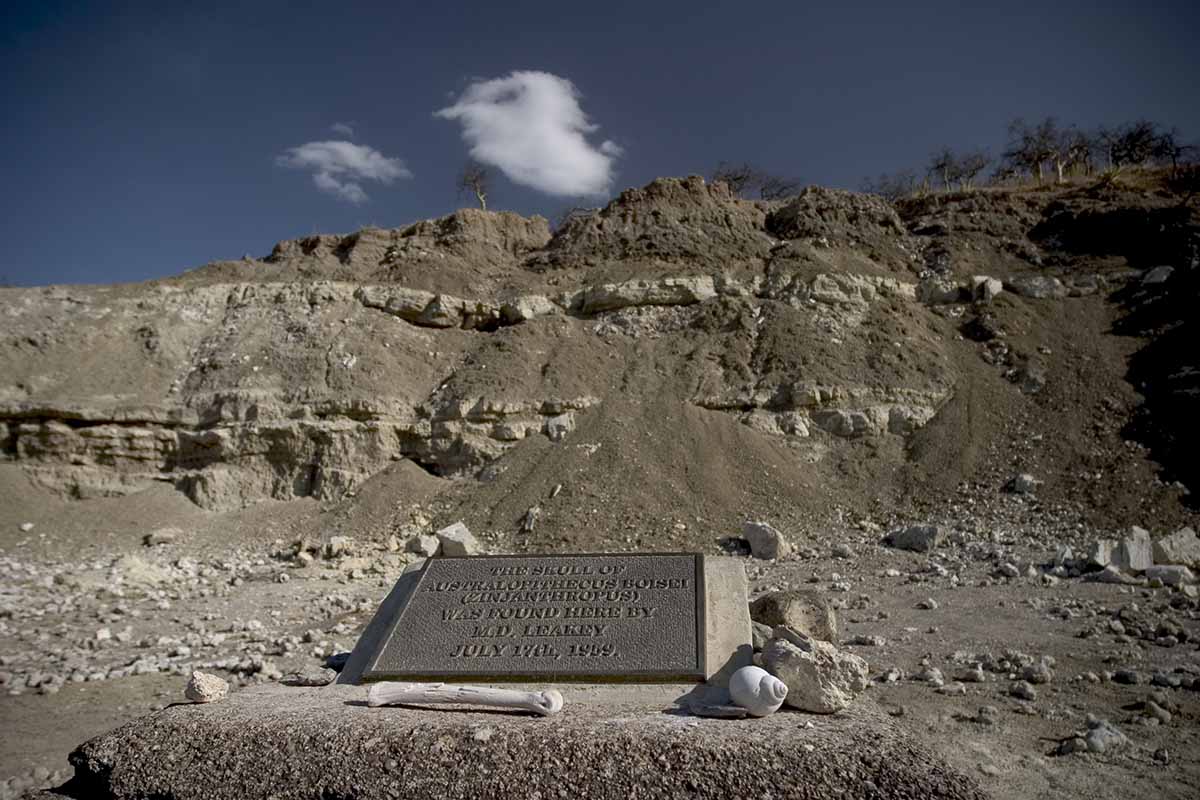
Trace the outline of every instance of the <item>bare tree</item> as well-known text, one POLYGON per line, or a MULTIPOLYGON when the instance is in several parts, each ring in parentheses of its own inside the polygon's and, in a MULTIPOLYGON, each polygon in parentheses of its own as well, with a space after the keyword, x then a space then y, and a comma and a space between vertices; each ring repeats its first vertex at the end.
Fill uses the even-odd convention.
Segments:
POLYGON ((971 188, 975 180, 992 162, 991 156, 983 149, 969 151, 956 158, 955 173, 962 189, 966 190, 971 188))
POLYGON ((746 197, 756 189, 761 200, 778 200, 798 193, 802 184, 800 180, 774 175, 746 162, 736 164, 722 161, 713 172, 710 181, 715 182, 725 182, 735 196, 746 197))
POLYGON ((1048 117, 1039 123, 1030 127, 1024 120, 1018 118, 1009 125, 1009 143, 1002 157, 1015 168, 1035 174, 1039 183, 1044 181, 1044 166, 1055 158, 1061 136, 1056 121, 1053 117, 1048 117))
POLYGON ((468 191, 473 193, 479 203, 481 210, 487 210, 486 200, 491 181, 491 176, 487 168, 475 161, 469 161, 457 179, 457 187, 459 191, 459 196, 468 191))
POLYGON ((877 194, 890 202, 894 202, 917 193, 920 186, 916 173, 912 170, 908 169, 892 173, 881 174, 875 179, 866 178, 862 181, 861 188, 862 192, 877 194))
POLYGON ((802 180, 769 175, 764 177, 759 189, 760 199, 769 200, 780 200, 798 194, 802 186, 802 180))
POLYGON ((1160 138, 1158 124, 1144 120, 1133 121, 1111 129, 1101 128, 1098 136, 1107 155, 1109 168, 1115 172, 1127 167, 1143 165, 1155 155, 1160 138))
POLYGON ((747 163, 733 164, 722 160, 712 174, 710 182, 723 182, 727 184, 734 195, 740 196, 761 182, 762 176, 761 171, 747 163))
POLYGON ((1179 169, 1180 164, 1188 159, 1197 150, 1196 146, 1183 143, 1181 134, 1178 129, 1174 127, 1159 134, 1154 147, 1153 158, 1160 163, 1169 164, 1173 173, 1179 169))
POLYGON ((952 188, 952 181, 957 179, 957 159, 953 151, 946 145, 931 154, 928 169, 930 174, 941 178, 944 189, 948 191, 952 188))

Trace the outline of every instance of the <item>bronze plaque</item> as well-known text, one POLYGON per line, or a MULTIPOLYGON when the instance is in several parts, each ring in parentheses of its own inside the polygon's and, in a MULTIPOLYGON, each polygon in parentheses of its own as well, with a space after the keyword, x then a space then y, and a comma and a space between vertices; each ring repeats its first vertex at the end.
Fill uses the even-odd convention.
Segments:
POLYGON ((639 554, 635 555, 581 555, 438 557, 426 561, 363 675, 366 680, 396 679, 429 680, 437 679, 664 682, 705 679, 704 580, 702 554, 639 554))

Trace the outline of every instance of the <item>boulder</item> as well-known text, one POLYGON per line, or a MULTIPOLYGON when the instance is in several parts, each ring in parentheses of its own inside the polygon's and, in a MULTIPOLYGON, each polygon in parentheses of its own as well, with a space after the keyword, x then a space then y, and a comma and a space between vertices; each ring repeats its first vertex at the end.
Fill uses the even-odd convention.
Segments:
POLYGON ((229 695, 229 684, 222 678, 214 674, 197 671, 193 671, 186 685, 184 692, 186 698, 195 703, 209 703, 221 700, 229 695))
POLYGON ((828 714, 843 710, 868 686, 868 665, 861 657, 841 651, 830 643, 814 639, 785 626, 779 626, 774 630, 772 639, 763 653, 763 666, 787 685, 786 705, 808 712, 828 714))
POLYGON ((1033 299, 1046 299, 1067 297, 1068 290, 1059 279, 1040 275, 1026 275, 1011 280, 1008 285, 1013 292, 1021 296, 1033 299))
POLYGON ((144 545, 150 547, 160 545, 170 544, 174 542, 184 533, 178 528, 169 527, 158 529, 147 534, 143 538, 144 545))
POLYGON ((1149 532, 1137 526, 1132 526, 1127 535, 1119 540, 1113 553, 1111 563, 1119 568, 1132 572, 1143 572, 1154 564, 1152 542, 1149 532))
POLYGON ((1195 583, 1195 575, 1188 567, 1180 565, 1154 565, 1145 570, 1144 576, 1149 580, 1159 580, 1164 586, 1181 586, 1195 583))
POLYGON ((772 559, 783 558, 791 553, 791 546, 779 531, 767 523, 758 521, 745 521, 742 535, 749 543, 753 557, 763 559, 772 559))
POLYGON ((1092 543, 1089 547, 1086 554, 1085 559, 1087 566, 1092 569, 1103 569, 1109 566, 1112 561, 1113 550, 1116 548, 1116 541, 1109 539, 1101 539, 1092 543))
POLYGON ((1005 487, 1006 491, 1016 494, 1032 494, 1042 482, 1034 477, 1032 474, 1022 473, 1014 476, 1006 483, 1005 487))
POLYGON ((430 535, 420 535, 412 537, 407 543, 406 548, 407 552, 414 553, 426 558, 430 558, 437 555, 441 546, 441 542, 438 536, 430 535))
POLYGON ((944 533, 941 527, 936 525, 913 525, 907 527, 894 530, 888 533, 884 540, 885 544, 894 548, 916 552, 926 553, 931 552, 944 541, 944 533))
POLYGON ((446 556, 467 556, 478 555, 483 552, 483 548, 464 523, 459 521, 436 532, 436 537, 439 541, 441 546, 441 553, 446 556))
POLYGON ((778 626, 786 626, 814 639, 836 643, 839 637, 839 628, 836 610, 820 593, 806 590, 784 590, 770 593, 758 598, 750 606, 751 619, 755 622, 773 629, 778 626))
POLYGON ((1003 291, 1003 284, 1000 280, 987 276, 973 276, 971 283, 972 293, 973 299, 978 302, 985 303, 989 303, 1003 291))
POLYGON ((575 416, 573 412, 567 412, 546 419, 544 426, 544 432, 551 441, 557 442, 561 441, 575 429, 575 416))
POLYGON ((1153 559, 1156 564, 1174 564, 1186 566, 1195 569, 1200 568, 1200 538, 1192 528, 1185 527, 1160 539, 1153 544, 1153 559))

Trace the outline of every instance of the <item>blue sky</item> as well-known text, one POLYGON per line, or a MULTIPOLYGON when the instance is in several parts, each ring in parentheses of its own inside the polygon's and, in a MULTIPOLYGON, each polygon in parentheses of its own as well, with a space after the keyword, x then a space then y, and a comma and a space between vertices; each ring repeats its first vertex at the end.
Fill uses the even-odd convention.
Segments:
POLYGON ((855 188, 865 176, 923 163, 938 145, 1001 148, 1009 119, 1050 115, 1088 127, 1144 117, 1177 126, 1191 139, 1200 139, 1200 5, 1186 2, 1083 2, 979 4, 947 3, 662 2, 554 3, 103 2, 6 2, 0 11, 0 234, 0 278, 19 284, 124 282, 173 274, 212 260, 266 255, 275 241, 319 232, 348 232, 369 224, 390 227, 447 213, 462 204, 453 183, 473 143, 505 165, 489 199, 489 207, 552 216, 570 205, 599 205, 620 190, 662 175, 707 174, 720 160, 745 160, 808 182, 855 188), (496 120, 487 101, 511 97, 513 71, 548 74, 537 84, 543 101, 496 120), (546 112, 554 119, 529 133, 521 116, 546 112), (474 123, 476 140, 464 142, 465 126, 474 123), (296 148, 332 141, 344 148, 296 148), (590 191, 577 199, 550 192, 590 191))

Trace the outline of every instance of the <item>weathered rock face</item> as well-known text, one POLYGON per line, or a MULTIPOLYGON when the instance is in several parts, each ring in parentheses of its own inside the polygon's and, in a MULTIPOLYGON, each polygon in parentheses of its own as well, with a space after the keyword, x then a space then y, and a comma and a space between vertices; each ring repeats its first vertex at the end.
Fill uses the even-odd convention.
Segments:
MULTIPOLYGON (((936 451, 929 425, 949 407, 979 406, 974 396, 1029 404, 1055 391, 1047 356, 1013 338, 1072 299, 997 292, 995 279, 979 297, 975 276, 992 275, 1014 287, 1030 276, 1031 241, 1008 247, 1037 223, 1037 209, 1021 207, 996 227, 985 220, 989 198, 971 198, 906 211, 907 228, 879 198, 811 187, 787 202, 741 201, 723 185, 667 178, 624 193, 603 209, 574 215, 552 237, 545 219, 470 210, 401 228, 281 242, 267 259, 213 263, 171 279, 130 286, 0 289, 0 459, 18 465, 37 483, 73 497, 128 493, 156 482, 170 482, 207 509, 230 509, 266 498, 344 498, 396 460, 409 459, 435 475, 499 481, 493 507, 522 495, 522 506, 498 512, 518 521, 537 500, 505 481, 533 480, 535 462, 552 459, 555 471, 629 475, 625 493, 653 485, 660 501, 678 493, 709 498, 733 526, 757 510, 719 499, 726 487, 773 483, 762 495, 829 504, 840 487, 885 481, 936 451), (988 318, 983 360, 1004 370, 991 377, 972 366, 975 343, 960 347, 960 322, 970 308, 988 318), (513 450, 540 454, 504 479, 513 450), (978 257, 999 247, 1018 268, 978 257), (969 239, 960 246, 955 228, 965 217, 969 239), (670 429, 667 441, 651 441, 653 431, 670 429)), ((966 471, 980 447, 955 445, 966 471)), ((1064 282, 1073 298, 1084 284, 1072 276, 1064 282)))
POLYGON ((950 395, 954 374, 937 338, 894 319, 897 307, 916 308, 912 277, 860 254, 848 261, 835 249, 773 238, 866 225, 883 237, 904 234, 885 206, 849 193, 810 191, 789 206, 735 199, 725 185, 666 178, 623 194, 602 211, 575 217, 551 240, 545 220, 468 210, 393 231, 376 229, 279 243, 265 261, 222 262, 173 279, 134 286, 5 290, 0 333, 0 455, 23 466, 37 483, 75 497, 128 493, 155 481, 170 481, 205 509, 230 509, 264 498, 340 498, 396 459, 411 459, 439 476, 472 475, 530 436, 560 444, 609 393, 631 394, 623 363, 609 358, 614 341, 666 338, 670 350, 692 352, 650 380, 637 379, 632 393, 728 413, 759 434, 803 446, 813 459, 823 457, 827 440, 906 436, 927 423, 950 395), (767 215, 777 212, 776 233, 766 230, 767 215), (894 341, 913 345, 903 360, 894 341), (882 330, 887 342, 862 334, 882 330))

